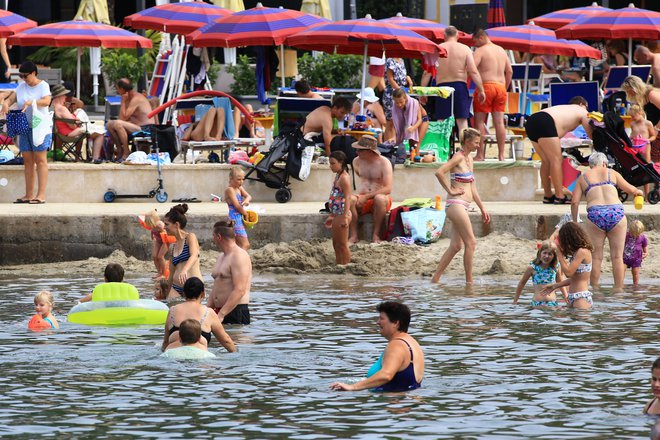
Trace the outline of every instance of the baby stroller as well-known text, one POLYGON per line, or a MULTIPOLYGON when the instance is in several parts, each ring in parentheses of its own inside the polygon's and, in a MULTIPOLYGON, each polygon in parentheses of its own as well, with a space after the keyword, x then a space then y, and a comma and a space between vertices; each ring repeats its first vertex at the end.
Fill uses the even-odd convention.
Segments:
MULTIPOLYGON (((653 163, 648 163, 640 153, 635 149, 625 130, 622 118, 614 112, 608 111, 604 115, 602 124, 592 122, 594 149, 605 154, 614 161, 613 169, 620 173, 632 186, 641 186, 652 182, 653 188, 647 195, 649 203, 656 204, 660 199, 660 174, 653 163)), ((627 199, 628 194, 619 190, 619 197, 623 203, 627 199)))
POLYGON ((303 182, 309 176, 315 147, 306 143, 299 126, 286 126, 281 129, 279 134, 273 141, 269 150, 257 164, 242 161, 238 162, 249 169, 244 179, 258 181, 264 183, 268 188, 277 189, 275 196, 278 203, 287 203, 293 195, 288 187, 290 183, 290 176, 303 182))

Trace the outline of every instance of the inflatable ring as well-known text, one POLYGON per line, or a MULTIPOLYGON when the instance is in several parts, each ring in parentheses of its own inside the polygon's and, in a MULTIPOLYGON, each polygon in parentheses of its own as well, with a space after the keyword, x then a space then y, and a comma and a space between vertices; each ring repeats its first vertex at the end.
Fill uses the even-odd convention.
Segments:
POLYGON ((254 211, 248 210, 246 210, 246 214, 241 218, 243 218, 243 222, 246 228, 251 229, 258 223, 259 218, 258 214, 254 211))
POLYGON ((75 305, 68 314, 68 321, 76 324, 110 326, 147 325, 164 325, 169 310, 167 306, 159 301, 139 299, 138 290, 133 286, 126 283, 104 283, 96 286, 92 294, 92 301, 75 305))

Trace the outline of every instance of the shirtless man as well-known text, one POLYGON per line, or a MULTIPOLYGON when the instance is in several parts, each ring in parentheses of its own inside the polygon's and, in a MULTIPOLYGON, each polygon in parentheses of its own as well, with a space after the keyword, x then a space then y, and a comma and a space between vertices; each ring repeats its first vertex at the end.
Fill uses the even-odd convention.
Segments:
POLYGON ((320 133, 324 143, 325 153, 328 157, 331 152, 330 146, 333 138, 332 132, 333 126, 333 119, 343 120, 347 114, 351 111, 351 103, 345 98, 339 97, 334 99, 332 107, 320 106, 307 115, 303 131, 303 136, 312 133, 320 133))
POLYGON ((211 294, 208 300, 207 306, 213 309, 218 315, 223 324, 235 324, 246 325, 250 324, 250 314, 248 305, 250 296, 250 289, 252 277, 252 265, 248 253, 236 244, 232 220, 217 221, 213 228, 213 241, 221 252, 212 271, 212 276, 214 280, 211 294))
POLYGON ((486 125, 488 114, 492 113, 498 148, 498 160, 504 160, 504 153, 506 137, 506 129, 504 121, 504 113, 507 100, 507 91, 510 85, 512 76, 512 68, 505 50, 501 47, 491 42, 486 31, 478 29, 473 35, 474 44, 477 48, 474 53, 474 61, 481 78, 486 98, 483 104, 475 97, 473 105, 475 116, 475 124, 482 134, 480 146, 474 161, 485 160, 484 136, 487 134, 486 125))
POLYGON ((116 146, 121 146, 122 150, 122 161, 126 159, 130 152, 128 145, 128 139, 129 135, 135 132, 140 131, 142 126, 155 123, 155 119, 146 117, 152 111, 151 106, 147 98, 143 95, 134 90, 130 80, 125 78, 117 81, 116 86, 117 93, 121 94, 121 105, 118 119, 109 121, 106 126, 109 133, 116 146))
POLYGON ((297 97, 301 98, 318 99, 324 99, 322 96, 316 93, 312 92, 310 86, 307 81, 303 80, 297 80, 294 87, 295 88, 297 97))
POLYGON ((350 232, 349 243, 358 243, 358 217, 369 213, 373 213, 373 228, 372 241, 376 243, 380 242, 380 233, 383 226, 386 213, 390 209, 392 202, 391 194, 393 178, 392 165, 388 159, 382 157, 378 149, 377 140, 372 136, 366 135, 351 146, 356 149, 357 155, 353 162, 355 174, 361 178, 356 193, 352 195, 350 232))
MULTIPOLYGON (((453 26, 449 26, 444 30, 445 42, 440 44, 447 52, 447 57, 438 59, 436 81, 437 86, 449 86, 455 89, 453 100, 454 101, 453 112, 460 134, 468 125, 467 120, 470 116, 470 99, 467 84, 468 74, 477 87, 477 98, 480 103, 485 103, 485 94, 480 75, 475 64, 472 52, 468 46, 458 42, 458 30, 453 26)), ((435 118, 440 119, 445 119, 451 115, 451 99, 436 99, 435 118)), ((426 72, 422 79, 422 85, 427 85, 431 76, 426 72)))
POLYGON ((651 65, 651 74, 653 77, 653 83, 656 87, 660 87, 660 53, 652 53, 647 47, 643 46, 638 46, 634 53, 634 59, 637 63, 642 64, 647 64, 651 65))
POLYGON ((563 187, 562 154, 560 140, 567 133, 582 125, 590 138, 592 132, 588 119, 587 101, 582 96, 576 96, 570 100, 568 105, 558 105, 547 108, 530 116, 525 123, 526 133, 533 145, 534 149, 541 157, 541 166, 540 173, 544 194, 543 204, 566 204, 571 202, 569 197, 564 196, 563 187), (554 194, 552 193, 551 182, 554 187, 554 194))

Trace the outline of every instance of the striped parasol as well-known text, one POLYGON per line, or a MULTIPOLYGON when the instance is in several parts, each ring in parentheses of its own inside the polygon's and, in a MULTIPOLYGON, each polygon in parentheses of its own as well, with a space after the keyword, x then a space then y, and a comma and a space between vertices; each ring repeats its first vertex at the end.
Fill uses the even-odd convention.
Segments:
POLYGON ((501 27, 506 25, 505 15, 504 11, 503 0, 489 0, 489 3, 487 15, 487 26, 490 30, 490 28, 501 27))
POLYGON ((199 29, 189 35, 192 45, 198 47, 222 47, 265 46, 282 45, 285 39, 289 36, 316 24, 329 21, 320 17, 295 10, 264 7, 259 3, 257 7, 231 14, 199 29))
MULTIPOLYGON (((396 25, 412 31, 429 39, 432 41, 439 43, 444 41, 444 31, 447 26, 443 24, 428 20, 404 17, 400 12, 394 17, 378 20, 382 22, 396 25)), ((460 38, 470 37, 465 32, 459 31, 458 34, 460 38)))
POLYGON ((0 9, 0 38, 4 38, 23 31, 37 26, 36 22, 15 13, 0 9))
POLYGON ((169 3, 152 7, 126 17, 122 23, 135 29, 148 29, 177 34, 186 35, 220 18, 230 15, 233 11, 202 2, 186 2, 182 3, 169 3))
MULTIPOLYGON (((318 25, 287 38, 286 44, 292 46, 303 49, 346 54, 363 54, 362 90, 366 82, 366 60, 368 55, 380 57, 384 50, 389 57, 424 58, 427 64, 433 64, 438 56, 446 56, 446 51, 432 41, 408 29, 373 19, 368 15, 365 19, 347 20, 327 23, 318 25)), ((363 113, 362 107, 359 114, 363 113)))
POLYGON ((579 19, 593 15, 599 14, 603 12, 612 11, 612 9, 603 7, 594 2, 591 6, 565 9, 553 12, 528 20, 539 26, 549 29, 557 29, 561 27, 572 23, 579 19))
MULTIPOLYGON (((603 12, 599 14, 585 17, 556 30, 556 34, 561 38, 600 39, 628 39, 628 53, 632 55, 632 39, 647 40, 660 40, 660 12, 636 8, 631 3, 630 7, 603 12)), ((632 72, 632 57, 629 59, 629 76, 632 72)))

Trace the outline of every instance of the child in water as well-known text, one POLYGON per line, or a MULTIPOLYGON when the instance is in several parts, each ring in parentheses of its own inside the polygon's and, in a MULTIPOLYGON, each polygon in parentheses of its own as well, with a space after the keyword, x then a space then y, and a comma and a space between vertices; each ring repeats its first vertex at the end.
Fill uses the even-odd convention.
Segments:
MULTIPOLYGON (((116 263, 110 263, 106 265, 104 272, 104 283, 115 282, 119 283, 123 282, 124 276, 124 269, 120 264, 116 263)), ((91 301, 93 293, 90 293, 84 297, 80 301, 81 303, 91 301)))
POLYGON ((155 209, 145 214, 145 224, 151 229, 152 249, 152 259, 156 268, 157 273, 152 279, 169 278, 169 267, 165 260, 165 256, 168 249, 167 243, 164 243, 161 235, 165 230, 164 224, 161 220, 156 210, 155 209))
POLYGON ((169 282, 167 278, 160 278, 155 281, 154 290, 154 299, 159 300, 165 300, 170 290, 169 282))
POLYGON ((627 231, 623 255, 623 261, 626 266, 631 269, 633 280, 633 285, 638 285, 642 261, 644 259, 648 256, 648 242, 647 238, 643 233, 645 228, 642 222, 638 220, 634 220, 630 224, 628 232, 627 231))
MULTIPOLYGON (((531 276, 534 287, 534 295, 531 302, 531 307, 549 306, 554 307, 558 306, 555 293, 554 291, 546 294, 541 293, 542 288, 546 285, 562 281, 561 271, 559 267, 556 249, 553 243, 547 241, 543 242, 537 253, 536 257, 527 268, 517 286, 513 303, 517 304, 523 289, 531 276)), ((561 288, 565 299, 567 295, 565 288, 561 288)))
MULTIPOLYGON (((46 323, 50 325, 50 328, 57 329, 60 327, 56 319, 53 315, 52 312, 54 304, 54 300, 53 296, 50 292, 46 291, 41 291, 34 297, 34 302, 36 314, 35 316, 39 316, 46 323)), ((45 326, 41 329, 45 329, 45 326)))
POLYGON ((541 289, 541 294, 548 294, 564 286, 569 286, 566 300, 569 307, 580 309, 589 309, 593 306, 592 295, 588 288, 592 264, 592 255, 593 247, 587 235, 577 223, 570 222, 562 226, 558 235, 559 245, 557 255, 563 274, 568 278, 563 281, 547 285, 541 289))
POLYGON ((250 246, 246 230, 243 221, 243 217, 246 213, 245 206, 248 206, 251 200, 251 195, 243 188, 244 176, 244 171, 238 166, 234 166, 230 168, 229 180, 229 184, 224 193, 229 209, 229 217, 235 222, 234 227, 237 244, 243 249, 248 250, 250 246))
POLYGON ((212 358, 216 356, 212 353, 208 352, 207 346, 199 342, 201 335, 201 325, 199 321, 194 319, 187 319, 181 322, 178 332, 179 339, 169 344, 162 356, 177 359, 193 359, 212 358))
POLYGON ((643 411, 644 414, 652 415, 656 415, 660 414, 660 358, 657 358, 652 365, 651 386, 652 393, 654 397, 651 401, 648 402, 643 411))
POLYGON ((344 152, 340 151, 335 151, 330 154, 329 159, 330 168, 335 174, 332 188, 329 199, 328 206, 330 211, 330 215, 325 223, 326 227, 332 228, 332 240, 337 264, 348 264, 351 259, 351 255, 348 242, 349 230, 349 226, 351 218, 350 204, 351 196, 351 184, 348 169, 347 158, 344 152))

